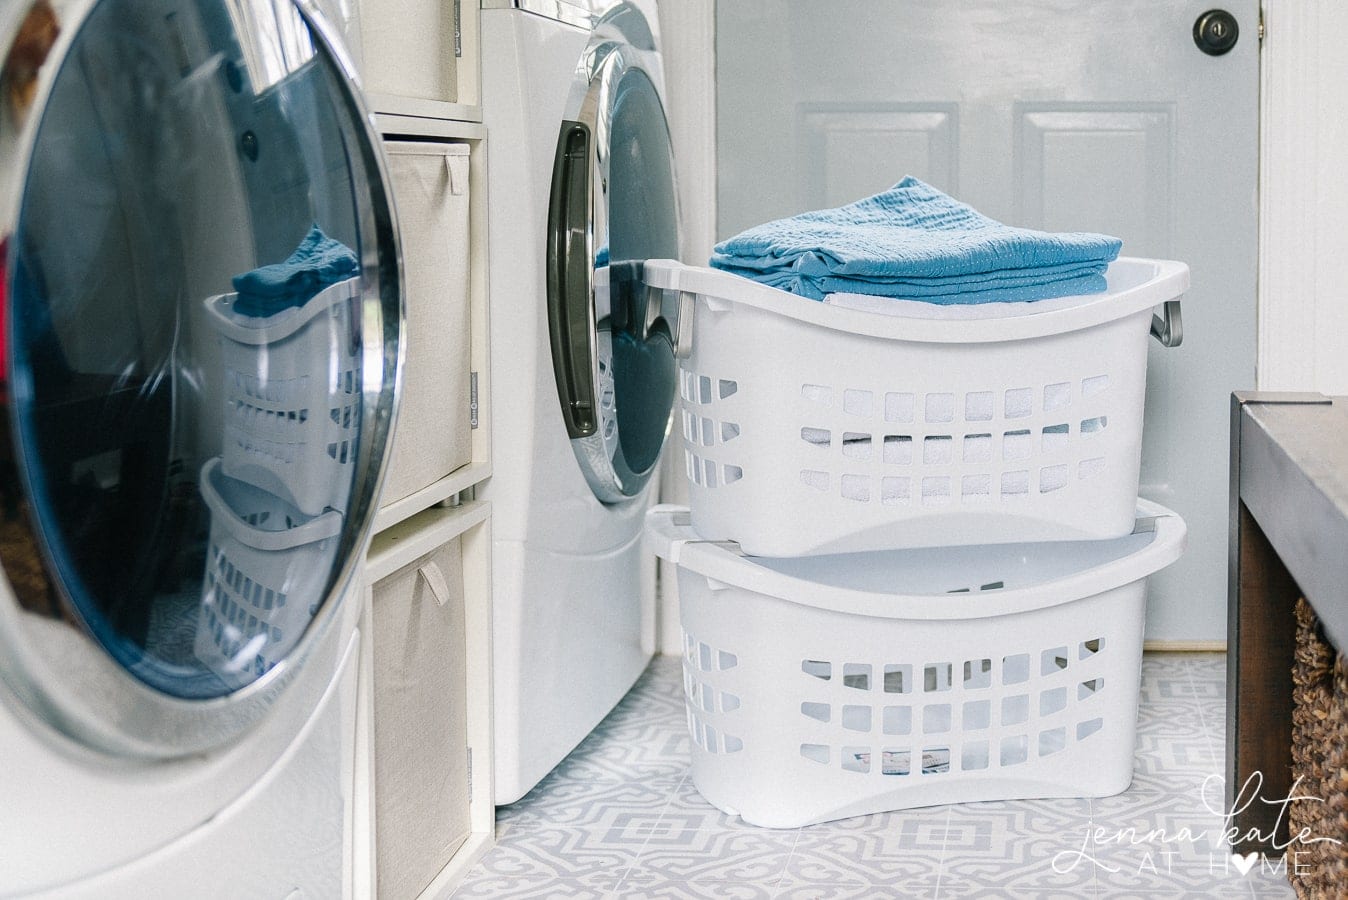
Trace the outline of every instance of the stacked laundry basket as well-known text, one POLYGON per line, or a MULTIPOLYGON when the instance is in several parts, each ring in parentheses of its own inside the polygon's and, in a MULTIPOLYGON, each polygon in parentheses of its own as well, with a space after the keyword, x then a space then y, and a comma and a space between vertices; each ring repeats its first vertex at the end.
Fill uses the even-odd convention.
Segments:
POLYGON ((325 287, 302 304, 259 316, 238 311, 234 292, 208 298, 202 306, 219 346, 221 434, 222 454, 203 464, 199 486, 210 515, 210 535, 195 653, 226 682, 243 684, 266 673, 292 650, 316 613, 315 601, 322 597, 352 491, 362 399, 359 310, 360 277, 349 277, 325 287))
POLYGON ((1131 782, 1147 576, 1179 558, 1186 528, 1177 514, 1137 498, 1148 334, 1178 344, 1178 299, 1188 286, 1188 267, 1175 262, 1120 258, 1108 268, 1106 293, 1050 301, 935 311, 929 304, 885 300, 879 310, 816 302, 727 273, 658 260, 646 263, 646 283, 677 298, 680 310, 679 428, 690 485, 690 509, 660 507, 649 514, 647 536, 655 553, 677 565, 694 782, 707 801, 756 825, 790 827, 885 810, 950 802, 1116 794, 1131 782))

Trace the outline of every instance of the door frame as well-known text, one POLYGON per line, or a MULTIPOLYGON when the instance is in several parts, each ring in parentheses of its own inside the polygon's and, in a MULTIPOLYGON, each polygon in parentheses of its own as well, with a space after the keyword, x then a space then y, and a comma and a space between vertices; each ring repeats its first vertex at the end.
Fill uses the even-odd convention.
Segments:
POLYGON ((1348 393, 1348 281, 1348 185, 1342 177, 1348 162, 1348 88, 1348 61, 1332 43, 1342 13, 1333 0, 1262 0, 1263 32, 1260 65, 1260 160, 1258 206, 1259 236, 1257 303, 1257 385, 1260 390, 1317 391, 1329 394, 1348 393))

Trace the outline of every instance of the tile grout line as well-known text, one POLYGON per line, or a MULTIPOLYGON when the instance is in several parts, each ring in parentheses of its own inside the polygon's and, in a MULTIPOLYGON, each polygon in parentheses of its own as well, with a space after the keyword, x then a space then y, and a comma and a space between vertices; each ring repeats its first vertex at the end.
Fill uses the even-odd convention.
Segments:
POLYGON ((1087 828, 1089 829, 1090 839, 1089 845, 1092 852, 1091 883, 1091 897, 1099 899, 1102 895, 1102 890, 1099 883, 1098 864, 1096 860, 1096 850, 1094 842, 1095 816, 1095 798, 1086 797, 1088 808, 1088 821, 1087 828))
POLYGON ((953 805, 947 805, 946 816, 942 834, 942 846, 938 866, 936 883, 933 896, 935 900, 939 900, 941 885, 945 867, 949 841, 950 823, 953 816, 953 805))
POLYGON ((641 859, 652 837, 673 801, 690 776, 688 771, 685 771, 679 781, 670 793, 637 852, 616 884, 611 895, 614 899, 619 896, 618 891, 641 859))
POLYGON ((784 862, 782 871, 772 886, 772 894, 775 896, 781 889, 790 869, 790 864, 795 855, 800 840, 803 834, 803 827, 798 827, 796 831, 792 846, 784 862))

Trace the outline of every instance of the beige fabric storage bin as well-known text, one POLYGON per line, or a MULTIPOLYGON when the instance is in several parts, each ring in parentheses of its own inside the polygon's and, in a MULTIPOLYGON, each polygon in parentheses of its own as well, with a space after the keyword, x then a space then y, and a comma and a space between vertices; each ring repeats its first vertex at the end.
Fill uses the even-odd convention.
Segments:
POLYGON ((401 900, 418 896, 448 862, 471 831, 467 752, 465 622, 461 545, 458 537, 373 585, 373 689, 374 775, 377 889, 380 900, 401 900))
POLYGON ((359 15, 360 53, 366 92, 419 99, 456 102, 458 97, 457 60, 455 53, 455 4, 446 0, 387 0, 376 7, 368 3, 359 15))
POLYGON ((385 142, 402 243, 407 314, 406 347, 402 397, 381 504, 386 505, 414 493, 471 461, 470 398, 469 224, 469 145, 438 142, 385 142))

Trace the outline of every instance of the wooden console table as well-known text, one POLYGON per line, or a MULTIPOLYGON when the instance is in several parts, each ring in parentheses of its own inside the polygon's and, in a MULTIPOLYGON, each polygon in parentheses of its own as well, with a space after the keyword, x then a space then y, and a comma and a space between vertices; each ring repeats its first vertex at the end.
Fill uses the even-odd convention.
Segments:
POLYGON ((1226 771, 1226 810, 1235 812, 1231 823, 1245 839, 1236 842, 1238 852, 1259 850, 1278 856, 1288 840, 1286 814, 1278 803, 1291 793, 1292 671, 1295 641, 1294 603, 1303 595, 1313 606, 1332 645, 1348 649, 1348 397, 1242 391, 1232 395, 1226 771), (1262 785, 1254 795, 1255 776, 1262 777, 1262 785))

